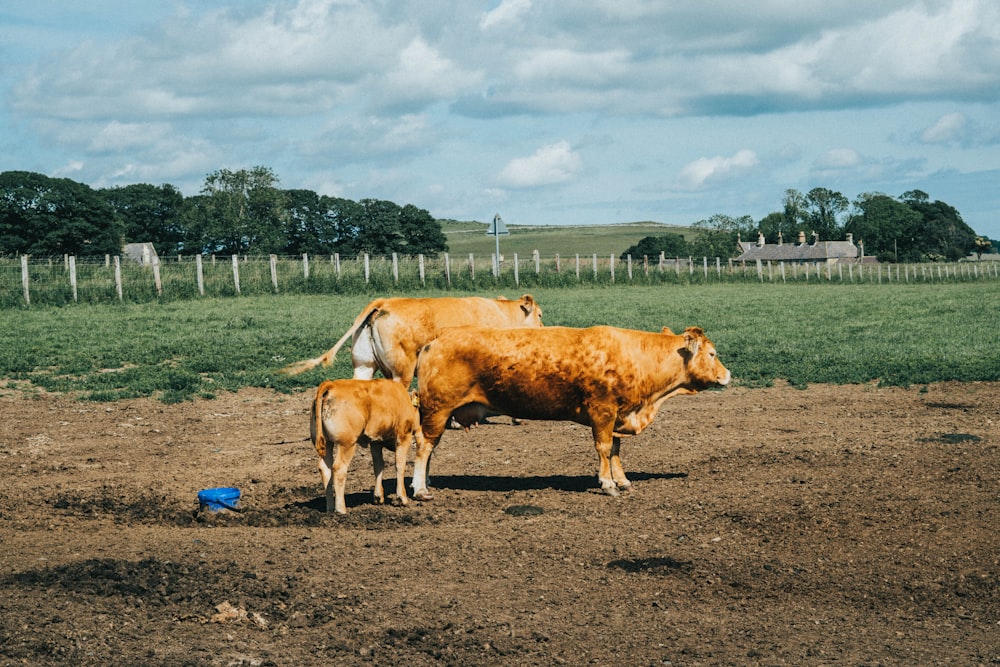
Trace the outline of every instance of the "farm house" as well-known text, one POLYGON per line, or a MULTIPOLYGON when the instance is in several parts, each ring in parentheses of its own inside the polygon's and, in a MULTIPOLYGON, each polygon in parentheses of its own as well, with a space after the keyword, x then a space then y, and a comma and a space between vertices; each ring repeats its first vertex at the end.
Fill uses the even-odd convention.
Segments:
POLYGON ((784 243, 779 231, 777 244, 766 243, 763 234, 759 234, 757 242, 745 242, 738 238, 740 254, 734 261, 751 262, 757 261, 768 262, 810 263, 821 262, 831 264, 842 262, 860 262, 864 260, 863 241, 856 246, 853 241, 853 235, 848 233, 845 241, 819 241, 818 236, 814 231, 810 243, 806 241, 805 233, 800 230, 797 243, 784 243))

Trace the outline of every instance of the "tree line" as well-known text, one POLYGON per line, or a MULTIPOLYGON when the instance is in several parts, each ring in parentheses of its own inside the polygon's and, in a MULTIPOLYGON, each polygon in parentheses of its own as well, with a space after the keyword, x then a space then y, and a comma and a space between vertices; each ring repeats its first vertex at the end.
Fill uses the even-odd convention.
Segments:
POLYGON ((865 254, 887 262, 956 261, 973 252, 980 253, 992 251, 998 243, 977 234, 964 222, 956 209, 943 201, 932 201, 927 193, 917 190, 906 191, 897 199, 882 193, 862 193, 852 203, 841 193, 817 187, 804 194, 794 189, 785 190, 782 210, 773 212, 756 221, 750 216, 737 217, 718 215, 692 224, 696 232, 690 240, 683 234, 675 233, 645 238, 625 251, 621 256, 655 256, 662 252, 667 256, 711 256, 728 257, 738 254, 738 240, 756 240, 761 233, 768 243, 795 242, 802 231, 810 239, 815 231, 820 240, 842 240, 851 233, 856 243, 863 242, 865 254))
MULTIPOLYGON (((280 189, 278 176, 268 167, 257 166, 247 170, 222 169, 207 175, 200 193, 186 198, 174 185, 139 184, 93 189, 82 183, 25 171, 0 172, 0 256, 26 255, 47 256, 67 254, 85 257, 120 254, 126 242, 152 242, 160 255, 195 254, 310 255, 436 255, 449 249, 440 223, 429 212, 413 205, 369 198, 358 201, 323 195, 304 189, 280 189)), ((768 242, 794 242, 800 232, 826 240, 842 240, 849 232, 857 242, 863 241, 865 253, 884 261, 911 262, 960 259, 972 252, 989 252, 996 243, 975 234, 955 208, 914 189, 896 198, 880 193, 863 193, 852 202, 839 192, 817 187, 805 194, 793 189, 785 190, 781 208, 756 221, 750 216, 735 217, 719 214, 693 224, 691 238, 677 233, 644 238, 621 255, 732 257, 739 253, 737 239, 752 240, 762 233, 768 242)))
POLYGON ((205 254, 297 255, 302 254, 398 254, 434 256, 448 248, 440 223, 423 208, 375 199, 352 200, 322 195, 303 189, 280 189, 277 176, 269 168, 258 166, 248 170, 220 170, 208 175, 199 194, 185 198, 175 186, 141 184, 95 189, 74 180, 21 171, 0 172, 0 256, 21 254, 43 256, 67 254, 82 256, 118 255, 126 242, 152 242, 160 255, 205 254))

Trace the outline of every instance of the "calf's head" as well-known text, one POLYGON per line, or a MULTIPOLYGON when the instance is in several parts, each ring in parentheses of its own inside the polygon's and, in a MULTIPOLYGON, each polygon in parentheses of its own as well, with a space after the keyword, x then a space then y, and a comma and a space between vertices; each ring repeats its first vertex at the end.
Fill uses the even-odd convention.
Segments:
POLYGON ((715 346, 705 335, 702 329, 697 327, 688 327, 682 335, 686 345, 679 351, 685 358, 685 365, 688 375, 689 382, 698 389, 727 385, 731 379, 730 371, 719 361, 715 346))

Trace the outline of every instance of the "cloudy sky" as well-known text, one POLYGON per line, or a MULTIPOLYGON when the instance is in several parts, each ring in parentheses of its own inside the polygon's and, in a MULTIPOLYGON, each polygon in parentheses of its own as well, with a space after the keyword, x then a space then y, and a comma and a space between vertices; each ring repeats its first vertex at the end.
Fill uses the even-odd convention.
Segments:
POLYGON ((271 167, 284 186, 354 199, 370 197, 417 205, 439 218, 490 220, 497 211, 508 224, 587 224, 647 220, 686 225, 717 213, 758 218, 780 208, 785 189, 830 188, 853 200, 863 192, 897 195, 917 188, 956 207, 976 232, 1000 239, 1000 4, 994 0, 884 0, 880 2, 783 0, 671 2, 664 0, 509 0, 482 2, 467 0, 185 0, 154 2, 127 0, 6 0, 0 7, 0 171, 23 169, 99 186, 173 183, 186 195, 198 194, 206 175, 222 168, 271 167))

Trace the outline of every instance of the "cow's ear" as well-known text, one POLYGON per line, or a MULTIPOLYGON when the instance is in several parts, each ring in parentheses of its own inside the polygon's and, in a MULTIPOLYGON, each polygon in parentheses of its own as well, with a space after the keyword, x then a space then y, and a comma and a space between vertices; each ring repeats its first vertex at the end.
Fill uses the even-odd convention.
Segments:
POLYGON ((669 327, 666 326, 662 327, 661 332, 663 335, 667 335, 671 336, 676 334, 672 331, 669 327))
POLYGON ((520 308, 526 313, 524 314, 529 314, 533 312, 535 308, 535 303, 533 299, 530 295, 523 295, 521 299, 522 303, 520 308))
POLYGON ((685 346, 686 350, 689 352, 691 356, 695 356, 699 349, 702 336, 697 335, 701 330, 690 328, 684 332, 685 346))

